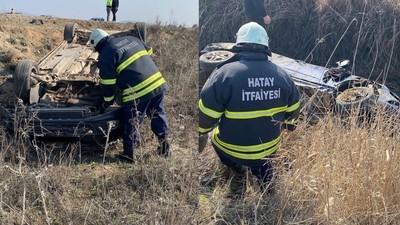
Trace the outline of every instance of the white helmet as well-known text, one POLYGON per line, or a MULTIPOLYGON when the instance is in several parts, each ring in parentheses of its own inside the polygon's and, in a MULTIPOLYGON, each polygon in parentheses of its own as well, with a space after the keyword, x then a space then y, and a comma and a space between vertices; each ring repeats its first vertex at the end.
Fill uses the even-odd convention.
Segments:
POLYGON ((242 25, 238 31, 236 37, 237 35, 236 43, 250 43, 259 44, 268 47, 269 45, 269 38, 266 31, 262 26, 255 22, 252 22, 242 25))
POLYGON ((108 33, 105 31, 101 29, 94 29, 91 33, 89 38, 90 46, 94 49, 95 49, 98 43, 104 38, 108 36, 108 33))

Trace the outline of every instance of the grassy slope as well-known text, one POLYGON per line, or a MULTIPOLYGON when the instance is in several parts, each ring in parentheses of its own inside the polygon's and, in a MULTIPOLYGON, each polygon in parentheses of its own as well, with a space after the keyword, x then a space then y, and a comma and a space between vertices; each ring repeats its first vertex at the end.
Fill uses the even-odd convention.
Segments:
MULTIPOLYGON (((171 90, 167 94, 165 103, 171 128, 172 156, 167 159, 157 157, 154 153, 156 146, 156 140, 149 130, 149 123, 145 123, 142 129, 144 140, 137 152, 140 161, 134 165, 126 164, 118 161, 114 156, 121 149, 121 143, 117 143, 104 154, 86 150, 82 153, 79 145, 62 146, 61 150, 49 145, 38 149, 40 157, 30 148, 23 134, 24 127, 21 127, 20 138, 9 139, 6 134, 0 135, 1 144, 0 161, 0 220, 2 224, 47 224, 146 224, 159 222, 169 224, 187 224, 196 219, 194 212, 196 208, 196 180, 193 173, 181 173, 192 167, 196 157, 193 153, 197 146, 197 114, 196 110, 197 94, 197 46, 198 34, 196 29, 154 25, 148 28, 148 42, 154 49, 154 59, 168 82, 171 90), (193 188, 185 189, 192 184, 193 188)), ((69 20, 52 18, 44 18, 45 25, 33 25, 28 22, 33 18, 17 15, 0 15, 3 22, 0 26, 2 42, 1 51, 8 57, 2 58, 3 67, 0 72, 6 75, 10 73, 19 59, 30 58, 38 61, 49 50, 61 42, 64 24, 69 20)), ((128 24, 103 23, 84 21, 76 21, 82 28, 92 29, 96 27, 117 30, 130 28, 128 24)))

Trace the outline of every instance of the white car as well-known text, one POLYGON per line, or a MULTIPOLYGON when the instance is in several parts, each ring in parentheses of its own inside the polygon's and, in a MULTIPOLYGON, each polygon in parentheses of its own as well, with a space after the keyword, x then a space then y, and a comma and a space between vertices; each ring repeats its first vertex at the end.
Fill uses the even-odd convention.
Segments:
MULTIPOLYGON (((297 60, 277 54, 271 53, 270 60, 287 71, 294 81, 299 90, 301 91, 303 100, 302 105, 304 113, 322 113, 328 109, 338 112, 342 115, 349 115, 355 108, 360 109, 359 114, 370 114, 373 107, 378 105, 383 107, 391 113, 400 114, 400 98, 386 86, 359 76, 352 75, 348 68, 349 66, 349 60, 344 60, 337 63, 337 67, 327 68, 320 66, 307 63, 303 61, 297 60), (305 101, 311 99, 314 101, 305 101)), ((218 65, 227 61, 235 54, 235 43, 213 43, 205 47, 200 53, 200 79, 200 88, 213 71, 218 65)))

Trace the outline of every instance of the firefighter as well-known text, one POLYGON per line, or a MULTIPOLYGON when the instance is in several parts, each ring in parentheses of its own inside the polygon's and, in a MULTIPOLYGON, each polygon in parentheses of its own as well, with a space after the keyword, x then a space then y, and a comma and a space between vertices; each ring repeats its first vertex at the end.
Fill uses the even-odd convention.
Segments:
POLYGON ((101 84, 104 97, 104 101, 101 107, 102 112, 111 105, 113 104, 115 97, 115 89, 118 85, 122 92, 122 106, 125 125, 123 140, 123 153, 119 156, 134 162, 134 153, 135 147, 139 144, 138 135, 138 129, 146 114, 151 120, 151 128, 154 134, 158 137, 159 145, 157 150, 159 155, 168 156, 170 148, 170 144, 167 137, 169 128, 166 115, 164 108, 164 94, 168 89, 167 83, 151 58, 152 48, 145 44, 137 38, 132 36, 118 37, 109 36, 106 31, 99 29, 94 29, 91 34, 89 40, 91 47, 99 52, 99 56, 97 65, 100 71, 101 84))
POLYGON ((112 7, 112 5, 113 1, 111 0, 106 0, 106 10, 107 16, 106 21, 109 21, 110 14, 112 7))
POLYGON ((233 49, 236 53, 233 57, 221 65, 218 65, 207 81, 200 94, 199 109, 199 152, 203 150, 208 137, 207 133, 211 132, 211 143, 221 162, 235 171, 242 173, 244 168, 249 167, 252 173, 263 186, 268 188, 273 176, 273 168, 271 162, 271 158, 278 149, 281 138, 282 128, 293 130, 298 119, 300 100, 299 92, 290 76, 282 69, 267 59, 270 54, 269 47, 269 39, 265 29, 255 22, 251 22, 244 25, 238 30, 236 44, 233 49))
POLYGON ((264 0, 244 0, 244 6, 246 15, 249 21, 256 22, 262 26, 264 27, 266 25, 270 24, 271 20, 270 16, 267 14, 264 3, 264 0))

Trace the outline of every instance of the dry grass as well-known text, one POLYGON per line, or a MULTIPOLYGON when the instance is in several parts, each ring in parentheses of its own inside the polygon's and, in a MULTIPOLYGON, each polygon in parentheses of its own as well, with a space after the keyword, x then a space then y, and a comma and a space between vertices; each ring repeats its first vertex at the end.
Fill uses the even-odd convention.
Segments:
POLYGON ((298 219, 288 212, 286 221, 296 222, 303 220, 308 223, 339 224, 396 224, 399 218, 399 164, 399 131, 398 120, 387 120, 380 116, 371 124, 361 124, 353 123, 343 126, 337 122, 334 117, 327 117, 314 127, 307 127, 305 124, 287 139, 287 148, 282 150, 294 159, 292 171, 284 172, 282 181, 284 200, 292 203, 288 210, 297 212, 298 219))
MULTIPOLYGON (((249 173, 246 191, 242 196, 230 197, 229 190, 231 176, 219 175, 219 171, 224 170, 212 159, 205 160, 215 162, 208 165, 214 171, 214 183, 209 190, 203 190, 199 204, 199 210, 206 219, 203 224, 264 224, 398 224, 400 207, 399 154, 400 139, 399 132, 399 117, 389 118, 382 113, 378 113, 376 119, 369 124, 357 122, 356 117, 350 117, 346 123, 334 115, 329 115, 320 120, 318 124, 311 126, 303 122, 295 132, 287 134, 284 138, 279 154, 275 161, 278 177, 275 181, 275 193, 271 195, 261 193, 249 173)), ((208 151, 204 157, 212 157, 208 151)))
MULTIPOLYGON (((146 157, 153 145, 145 142, 138 152, 141 161, 134 165, 117 162, 111 152, 106 155, 104 163, 101 155, 83 155, 81 159, 69 155, 67 149, 60 152, 58 160, 45 163, 40 163, 33 158, 28 157, 31 152, 27 146, 22 128, 19 133, 21 138, 7 140, 5 134, 1 135, 2 145, 0 175, 0 221, 5 224, 186 224, 397 224, 400 214, 399 180, 400 142, 398 116, 376 113, 376 119, 369 124, 360 124, 355 117, 349 117, 345 122, 334 115, 328 115, 312 126, 304 122, 300 124, 297 130, 284 136, 279 155, 274 161, 278 177, 274 182, 275 194, 267 194, 260 191, 252 176, 248 173, 241 192, 232 193, 233 185, 238 185, 234 175, 221 165, 210 146, 200 155, 195 152, 194 131, 182 132, 178 129, 173 116, 174 137, 173 142, 174 152, 172 157, 167 159, 160 158, 152 154, 146 157), (181 143, 178 135, 186 135, 187 144, 181 143)), ((187 124, 193 130, 197 124, 187 124)), ((76 148, 69 151, 80 150, 76 148)))
MULTIPOLYGON (((5 131, 0 132, 0 224, 189 224, 197 220, 196 209, 199 186, 194 173, 187 173, 188 169, 194 168, 197 157, 194 152, 197 148, 197 116, 196 101, 198 93, 197 62, 198 29, 167 26, 152 26, 148 28, 148 41, 154 50, 154 58, 171 89, 166 95, 165 102, 167 114, 171 128, 172 156, 166 159, 154 154, 158 143, 149 128, 148 120, 142 127, 143 141, 137 152, 139 161, 135 164, 129 164, 119 161, 116 156, 122 147, 120 142, 112 144, 106 152, 90 149, 78 143, 62 144, 57 143, 45 145, 29 138, 28 133, 31 127, 30 123, 21 122, 14 137, 10 137, 5 131)), ((106 29, 128 29, 130 24, 101 23, 96 24, 83 21, 75 21, 89 29, 99 26, 106 29)), ((62 34, 63 25, 56 19, 51 19, 58 28, 46 27, 47 21, 41 29, 54 29, 57 35, 62 34)), ((27 26, 29 18, 6 18, 22 27, 27 26)), ((38 35, 31 29, 18 28, 22 32, 29 31, 31 35, 38 35)), ((8 33, 13 26, 2 26, 3 32, 8 33)), ((53 39, 49 39, 50 43, 56 44, 53 39)), ((41 46, 39 41, 34 45, 41 46)), ((41 57, 34 55, 36 60, 41 57)), ((17 42, 14 47, 19 47, 17 42)))

